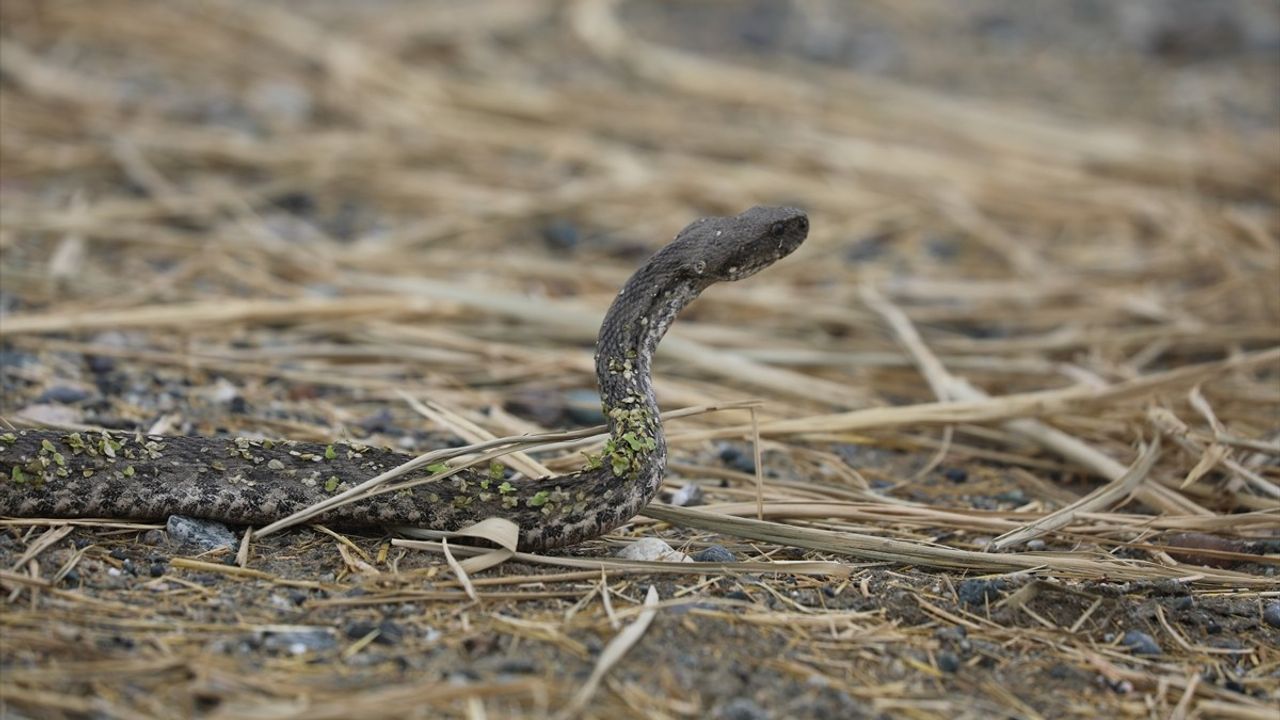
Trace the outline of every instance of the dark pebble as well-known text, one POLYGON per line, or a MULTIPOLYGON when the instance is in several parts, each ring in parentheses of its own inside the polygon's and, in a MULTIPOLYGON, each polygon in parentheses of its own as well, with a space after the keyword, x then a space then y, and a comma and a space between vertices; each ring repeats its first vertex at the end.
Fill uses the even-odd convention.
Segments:
POLYGON ((166 567, 164 563, 153 563, 148 570, 151 577, 160 577, 164 575, 166 571, 166 567))
POLYGON ((1280 601, 1273 600, 1264 607, 1263 615, 1263 619, 1265 623, 1273 627, 1280 627, 1280 601))
POLYGON ((711 545, 691 555, 691 558, 696 562, 737 563, 737 557, 730 551, 719 545, 711 545))
POLYGON ((136 566, 132 559, 126 559, 122 562, 122 571, 132 575, 136 575, 137 571, 136 566))
POLYGON ((951 482, 958 484, 966 482, 968 478, 968 474, 966 470, 962 468, 945 468, 942 473, 944 477, 951 482))
POLYGON ((248 411, 248 403, 242 396, 237 396, 232 398, 228 405, 229 411, 235 414, 246 414, 248 411))
POLYGON ((605 416, 601 407, 601 398, 596 391, 581 389, 575 389, 564 393, 564 406, 570 420, 580 425, 597 425, 605 422, 605 416))
POLYGON ((725 598, 728 599, 748 602, 752 601, 749 595, 740 590, 735 590, 725 594, 725 598))
POLYGON ((947 651, 938 652, 937 659, 937 667, 941 670, 948 673, 954 673, 958 671, 961 665, 960 660, 954 653, 947 651))
POLYGON ((770 720, 770 715, 754 701, 748 698, 736 698, 723 705, 716 717, 720 720, 770 720))
POLYGON ((61 385, 50 387, 35 399, 37 403, 49 403, 72 404, 78 403, 92 397, 93 393, 83 388, 61 385))
POLYGON ((385 620, 378 624, 379 635, 375 638, 374 642, 384 645, 396 645, 402 641, 404 637, 404 630, 400 625, 390 620, 385 620))
POLYGON ((1000 580, 971 579, 962 581, 957 587, 957 593, 961 602, 968 605, 980 606, 999 599, 1004 583, 1000 580))
POLYGON ((561 252, 571 252, 577 248, 581 240, 581 234, 576 224, 566 219, 553 219, 542 228, 542 237, 547 246, 554 251, 561 252))
POLYGON ((79 585, 81 578, 78 569, 72 568, 63 577, 63 583, 69 586, 79 585))
POLYGON ((272 200, 272 204, 284 211, 296 215, 308 215, 314 212, 316 205, 312 195, 304 191, 289 191, 278 196, 272 200))
POLYGON ((116 367, 116 361, 114 357, 99 355, 90 355, 85 357, 87 365, 91 372, 98 375, 103 375, 114 371, 116 367))
POLYGON ((1130 630, 1126 631, 1120 643, 1130 649, 1134 654, 1141 655, 1158 655, 1162 654, 1162 649, 1153 637, 1146 633, 1138 630, 1130 630))
POLYGON ((114 548, 109 552, 109 556, 114 559, 120 560, 124 560, 126 558, 126 554, 123 548, 114 548))
POLYGON ((754 459, 737 446, 727 445, 721 448, 719 454, 720 459, 728 468, 748 474, 754 474, 756 470, 754 459))

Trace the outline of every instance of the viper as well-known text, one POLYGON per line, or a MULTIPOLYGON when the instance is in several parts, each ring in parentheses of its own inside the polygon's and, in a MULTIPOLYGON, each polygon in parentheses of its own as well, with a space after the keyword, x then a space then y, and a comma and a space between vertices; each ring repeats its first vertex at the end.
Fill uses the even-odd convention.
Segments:
MULTIPOLYGON (((501 468, 464 468, 439 479, 327 510, 317 521, 348 527, 396 525, 451 531, 494 516, 517 523, 521 550, 547 549, 591 539, 628 521, 653 498, 665 474, 667 449, 652 382, 651 365, 656 347, 680 311, 712 284, 745 279, 795 251, 808 236, 809 220, 803 211, 788 207, 755 207, 732 217, 704 217, 688 225, 631 276, 612 303, 600 327, 594 363, 609 435, 601 454, 576 473, 541 479, 505 478, 501 468)), ((262 525, 284 518, 406 461, 402 454, 348 443, 325 444, 233 438, 148 436, 134 433, 66 432, 45 429, 0 432, 0 516, 28 518, 109 518, 158 521, 176 513, 241 525, 262 525)))

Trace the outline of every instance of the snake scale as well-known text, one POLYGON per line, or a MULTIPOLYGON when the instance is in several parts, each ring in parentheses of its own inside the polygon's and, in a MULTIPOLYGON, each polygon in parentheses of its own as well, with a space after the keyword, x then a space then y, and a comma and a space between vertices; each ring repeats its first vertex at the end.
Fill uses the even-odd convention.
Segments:
MULTIPOLYGON (((546 479, 503 479, 502 473, 468 468, 448 477, 328 510, 318 521, 346 527, 404 525, 449 531, 497 515, 520 526, 519 547, 528 550, 552 548, 593 538, 630 520, 657 492, 665 472, 666 446, 651 378, 651 361, 658 343, 680 311, 711 284, 746 278, 794 251, 809 234, 806 213, 788 207, 756 207, 735 216, 702 218, 690 224, 632 275, 612 303, 599 330, 595 363, 601 398, 611 434, 602 456, 578 472, 546 479)), ((243 525, 263 525, 284 517, 411 459, 399 453, 356 445, 250 440, 243 438, 174 437, 119 433, 24 430, 0 434, 0 516, 30 518, 108 518, 156 521, 178 514, 243 525)))

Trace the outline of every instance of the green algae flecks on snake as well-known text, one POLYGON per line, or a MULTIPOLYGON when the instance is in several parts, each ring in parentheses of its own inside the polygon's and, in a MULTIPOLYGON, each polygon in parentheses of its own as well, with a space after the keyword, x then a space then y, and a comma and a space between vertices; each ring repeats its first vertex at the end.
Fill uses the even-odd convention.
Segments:
MULTIPOLYGON (((744 279, 794 251, 808 235, 808 218, 802 210, 782 207, 756 207, 732 217, 703 218, 689 225, 645 263, 624 285, 606 314, 598 336, 595 366, 610 437, 601 455, 587 458, 586 466, 576 473, 542 480, 507 480, 485 468, 465 469, 442 479, 336 508, 323 514, 318 521, 343 526, 407 525, 451 531, 495 515, 519 524, 522 549, 546 549, 595 537, 629 520, 655 495, 665 471, 666 446, 651 379, 651 362, 656 346, 681 309, 713 283, 744 279)), ((0 434, 0 516, 61 518, 84 517, 161 520, 175 513, 252 526, 271 523, 409 460, 410 456, 355 444, 140 435, 136 433, 73 433, 26 429, 0 434)), ((448 466, 431 466, 427 474, 448 470, 448 466)))

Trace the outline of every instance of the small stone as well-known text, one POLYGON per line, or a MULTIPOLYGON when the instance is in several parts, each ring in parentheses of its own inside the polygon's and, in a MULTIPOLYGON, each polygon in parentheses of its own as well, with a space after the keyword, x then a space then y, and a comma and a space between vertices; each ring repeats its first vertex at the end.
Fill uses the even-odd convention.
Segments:
POLYGON ((756 468, 754 460, 751 456, 746 454, 739 448, 733 445, 726 445, 720 448, 719 456, 720 460, 729 468, 735 470, 748 474, 755 474, 756 468))
POLYGON ((1263 618, 1265 623, 1273 627, 1280 627, 1280 601, 1273 600, 1266 605, 1263 612, 1263 618))
POLYGON ((222 523, 179 515, 173 515, 168 518, 166 529, 170 540, 179 546, 193 549, 203 552, 222 547, 236 548, 238 544, 238 537, 222 523))
POLYGON ((268 634, 263 642, 263 647, 269 650, 280 651, 285 651, 293 655, 297 655, 329 649, 336 646, 337 640, 329 630, 316 629, 318 630, 302 630, 268 634))
POLYGON ((225 405, 230 403, 239 396, 239 389, 231 382, 224 378, 219 377, 211 388, 207 388, 207 396, 211 402, 225 405))
POLYGON ((572 252, 580 243, 581 235, 577 226, 572 222, 566 219, 557 218, 552 220, 542 228, 542 235, 545 242, 550 249, 559 252, 572 252))
POLYGON ((93 396, 93 392, 83 388, 65 385, 56 385, 47 389, 35 399, 37 403, 57 403, 67 405, 79 403, 93 396))
POLYGON ((686 554, 675 550, 666 542, 657 538, 642 538, 623 548, 616 555, 617 557, 630 560, 668 562, 693 562, 686 554))
POLYGON ((999 600, 1000 592, 1005 584, 999 580, 970 579, 961 582, 957 587, 958 596, 962 603, 969 605, 980 606, 992 601, 999 600))
POLYGON ((385 620, 378 624, 379 635, 375 639, 376 643, 389 646, 398 644, 404 638, 404 631, 401 626, 390 620, 385 620))
POLYGON ((968 474, 966 470, 962 468, 947 468, 943 470, 943 477, 953 483, 959 484, 966 482, 968 478, 968 474))
POLYGON ((1035 539, 1027 542, 1025 547, 1029 550, 1034 551, 1043 551, 1046 547, 1046 542, 1041 539, 1035 539))
POLYGON ((947 651, 938 652, 937 659, 937 667, 941 670, 948 673, 956 673, 961 667, 960 659, 954 653, 947 651))
POLYGON ((754 701, 748 698, 736 698, 723 705, 716 717, 720 720, 770 720, 770 715, 754 701))
POLYGON ((670 504, 678 506, 689 507, 703 504, 703 491, 700 485, 690 483, 674 492, 671 497, 670 504))
POLYGON ((720 545, 711 545, 695 553, 691 556, 692 560, 698 562, 733 563, 738 561, 737 557, 730 551, 720 545))
POLYGON ((601 408, 601 398, 595 391, 580 389, 565 391, 563 400, 566 412, 572 421, 581 425, 594 425, 603 424, 606 419, 601 408))
POLYGON ((149 573, 151 577, 160 577, 164 575, 166 571, 166 567, 164 563, 157 563, 150 564, 149 573))
POLYGON ((1126 631, 1121 640, 1121 644, 1127 647, 1136 655, 1158 655, 1162 654, 1162 649, 1153 637, 1146 633, 1138 630, 1131 629, 1126 631))

